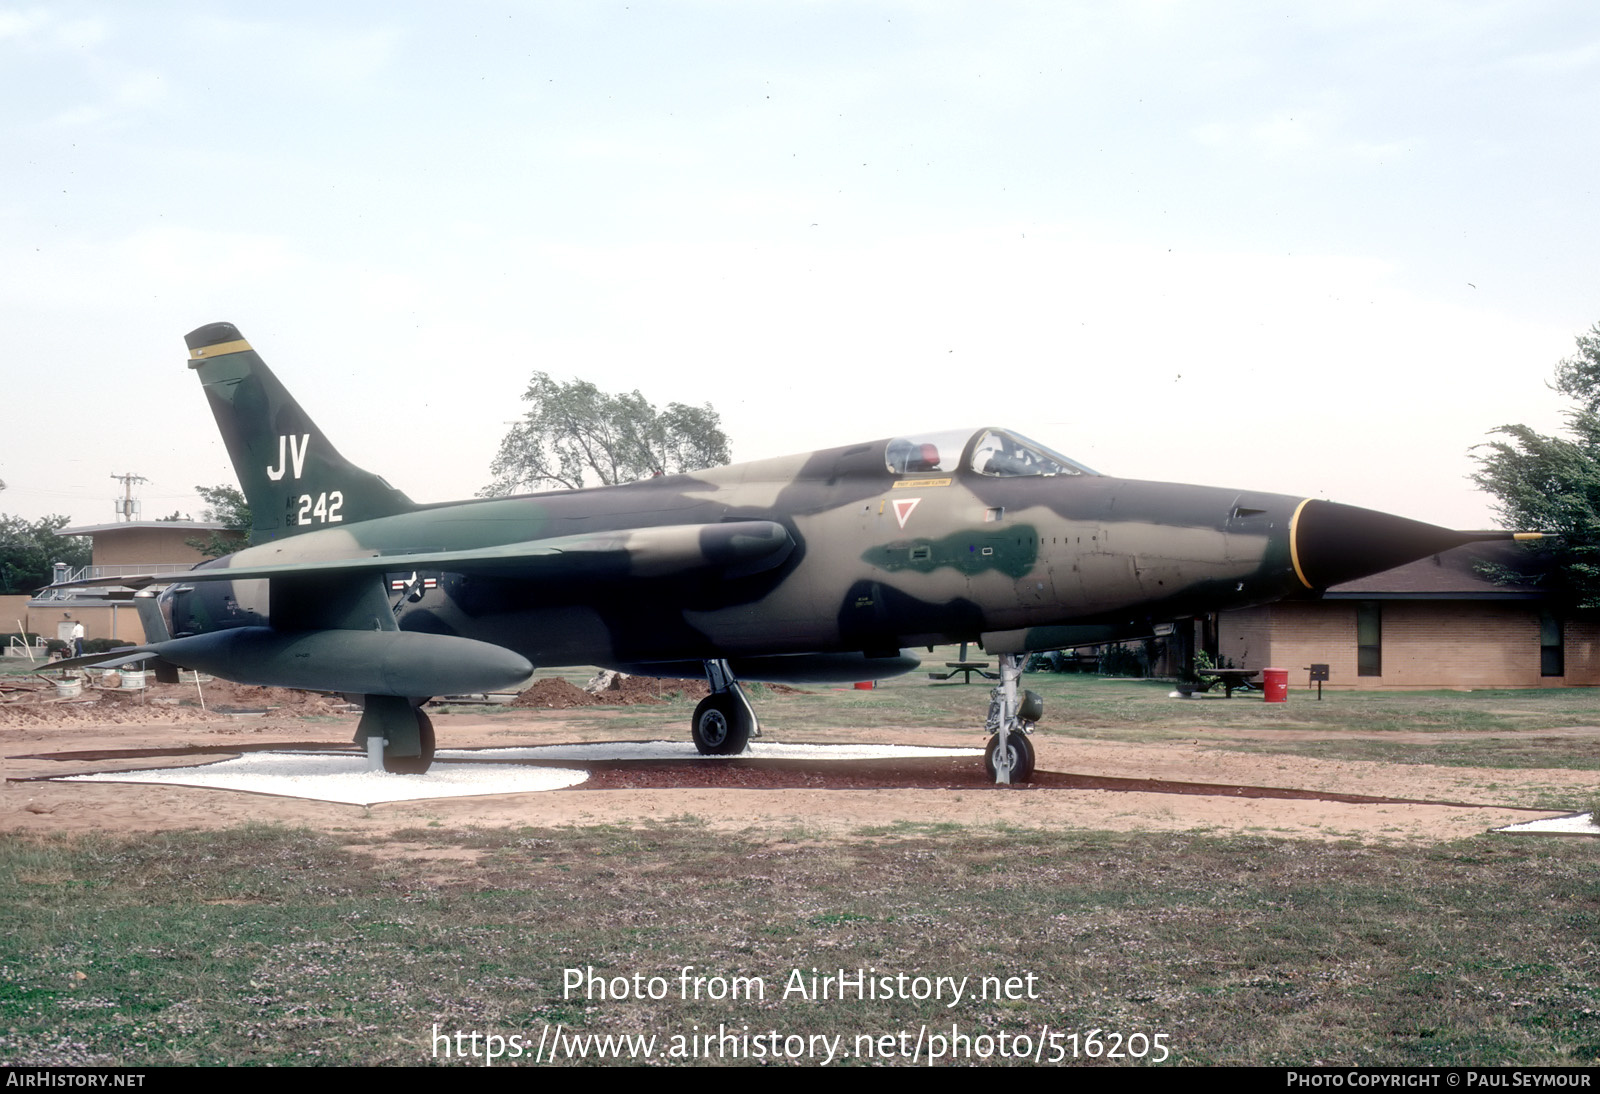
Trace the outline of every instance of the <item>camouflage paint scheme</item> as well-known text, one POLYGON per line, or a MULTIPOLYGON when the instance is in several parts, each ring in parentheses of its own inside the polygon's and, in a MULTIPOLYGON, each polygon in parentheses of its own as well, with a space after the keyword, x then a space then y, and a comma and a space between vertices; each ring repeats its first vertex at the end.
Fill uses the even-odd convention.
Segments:
POLYGON ((469 676, 480 655, 500 659, 491 676, 512 677, 534 666, 601 665, 654 675, 703 675, 720 660, 734 677, 775 680, 862 680, 912 669, 911 647, 976 640, 991 654, 1012 654, 1150 633, 1157 622, 1307 593, 1481 537, 1301 496, 1110 478, 1004 430, 896 438, 601 488, 424 506, 344 460, 230 323, 192 331, 186 342, 255 518, 250 547, 203 565, 158 600, 166 638, 149 646, 170 662, 220 657, 220 633, 238 631, 225 667, 249 682, 306 684, 291 661, 330 689, 421 699, 469 676), (365 667, 394 649, 390 675, 376 681, 365 667))

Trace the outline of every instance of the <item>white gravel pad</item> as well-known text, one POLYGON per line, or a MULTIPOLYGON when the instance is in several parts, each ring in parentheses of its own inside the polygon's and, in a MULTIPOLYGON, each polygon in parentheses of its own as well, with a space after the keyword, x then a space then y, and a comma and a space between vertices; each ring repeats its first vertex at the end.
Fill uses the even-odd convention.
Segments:
POLYGON ((566 788, 584 782, 589 775, 581 770, 482 764, 436 764, 425 775, 400 775, 368 770, 366 756, 335 753, 258 752, 207 765, 62 777, 62 781, 124 782, 180 785, 249 792, 359 805, 408 800, 536 792, 566 788))
POLYGON ((1590 836, 1600 836, 1600 827, 1596 827, 1590 823, 1591 814, 1583 813, 1560 817, 1530 821, 1504 827, 1496 830, 1501 832, 1520 834, 1544 834, 1590 836))

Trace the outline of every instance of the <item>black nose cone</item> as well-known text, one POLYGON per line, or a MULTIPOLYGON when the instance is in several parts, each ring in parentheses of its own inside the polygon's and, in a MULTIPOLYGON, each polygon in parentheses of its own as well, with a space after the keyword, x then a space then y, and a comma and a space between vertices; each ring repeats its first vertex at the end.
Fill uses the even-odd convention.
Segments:
POLYGON ((1322 500, 1306 499, 1297 510, 1291 523, 1290 544, 1296 575, 1307 588, 1322 589, 1389 569, 1472 541, 1510 538, 1509 533, 1487 533, 1461 532, 1376 511, 1322 500))

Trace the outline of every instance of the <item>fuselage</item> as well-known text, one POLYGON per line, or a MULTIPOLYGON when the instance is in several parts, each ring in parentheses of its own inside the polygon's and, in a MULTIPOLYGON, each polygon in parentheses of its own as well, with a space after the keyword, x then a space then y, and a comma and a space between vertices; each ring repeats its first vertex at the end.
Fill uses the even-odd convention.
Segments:
MULTIPOLYGON (((399 629, 472 638, 515 650, 536 665, 651 663, 809 653, 891 654, 903 647, 981 639, 996 651, 1059 648, 1098 634, 1200 612, 1270 601, 1308 586, 1295 564, 1292 526, 1303 499, 1285 495, 1104 477, 1004 430, 982 430, 929 443, 904 437, 608 487, 440 505, 357 523, 337 523, 242 550, 216 563, 231 568, 393 554, 399 629), (778 566, 743 575, 706 572, 658 574, 623 561, 577 582, 553 583, 535 576, 423 573, 412 583, 403 556, 666 526, 712 525, 767 520, 785 527, 795 546, 778 566)), ((266 580, 174 585, 162 605, 174 635, 272 623, 266 580)))

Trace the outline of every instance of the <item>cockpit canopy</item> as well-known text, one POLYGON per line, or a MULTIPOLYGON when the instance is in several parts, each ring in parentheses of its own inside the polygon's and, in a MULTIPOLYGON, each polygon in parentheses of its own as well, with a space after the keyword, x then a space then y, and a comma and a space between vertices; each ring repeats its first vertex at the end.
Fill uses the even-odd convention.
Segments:
POLYGON ((998 429, 983 429, 974 434, 968 431, 950 431, 893 438, 886 447, 886 462, 889 470, 898 475, 914 474, 951 473, 962 465, 963 455, 970 452, 965 466, 976 473, 996 477, 1075 475, 1098 475, 1094 470, 1017 433, 998 429))

